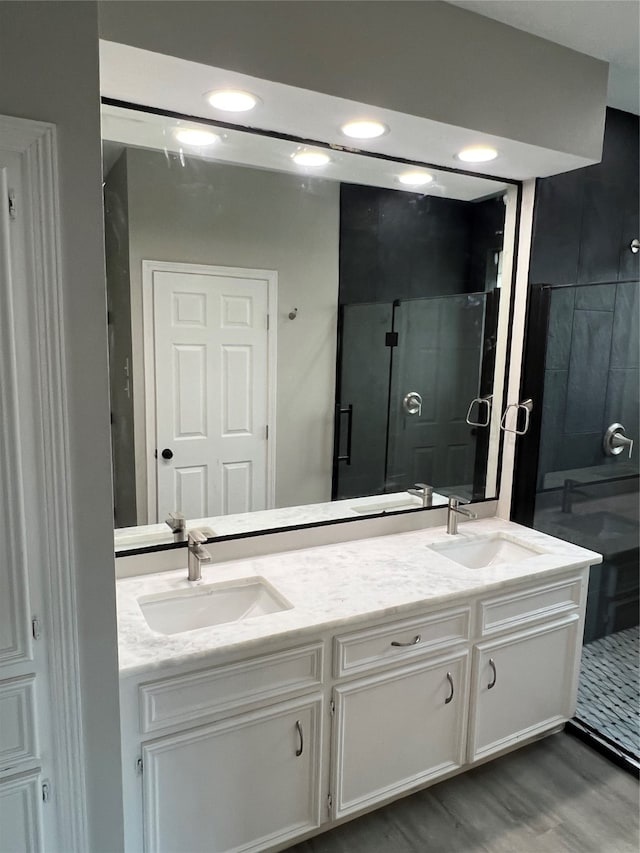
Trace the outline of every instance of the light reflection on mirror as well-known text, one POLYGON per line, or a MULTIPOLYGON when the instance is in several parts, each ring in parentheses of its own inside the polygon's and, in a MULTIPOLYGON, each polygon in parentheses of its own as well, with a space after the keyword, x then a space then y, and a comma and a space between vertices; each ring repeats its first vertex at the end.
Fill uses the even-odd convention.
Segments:
POLYGON ((506 335, 498 332, 498 311, 504 311, 502 276, 506 203, 514 204, 514 187, 499 181, 239 130, 106 105, 103 109, 106 239, 114 473, 114 508, 118 550, 174 541, 164 520, 171 511, 182 511, 192 525, 206 524, 219 536, 422 508, 424 501, 414 484, 434 486, 433 506, 442 505, 451 492, 476 500, 496 496, 500 436, 490 399, 504 381, 506 335), (417 172, 423 184, 412 189, 400 181, 407 172, 417 172), (183 136, 176 133, 190 130, 214 134, 213 139, 183 136))

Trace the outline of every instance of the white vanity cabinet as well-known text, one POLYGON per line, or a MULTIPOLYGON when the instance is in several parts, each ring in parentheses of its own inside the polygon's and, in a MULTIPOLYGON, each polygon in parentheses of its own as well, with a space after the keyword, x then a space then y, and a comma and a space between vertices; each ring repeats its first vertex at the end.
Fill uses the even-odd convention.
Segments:
POLYGON ((469 609, 457 609, 416 620, 400 622, 339 637, 334 640, 334 668, 338 676, 354 671, 375 671, 371 675, 336 683, 333 692, 331 816, 340 818, 391 798, 464 765, 468 698, 468 656, 469 609))
POLYGON ((483 639, 474 649, 472 702, 470 719, 469 762, 475 762, 561 724, 574 714, 582 637, 582 607, 587 581, 579 576, 564 581, 485 601, 480 604, 481 631, 485 637, 498 636, 494 639, 483 639))
POLYGON ((342 621, 340 630, 328 626, 294 649, 269 643, 270 652, 242 656, 240 649, 196 670, 188 664, 123 679, 121 691, 127 853, 186 853, 242 853, 281 850, 339 822, 528 742, 559 727, 574 714, 588 578, 587 565, 535 578, 522 577, 488 587, 457 591, 444 606, 407 608, 404 615, 342 621))
POLYGON ((304 699, 289 701, 143 744, 144 780, 144 828, 145 850, 154 853, 257 851, 307 832, 319 826, 319 791, 321 698, 304 699))
POLYGON ((134 738, 123 728, 123 751, 129 754, 124 773, 126 850, 137 853, 184 853, 188 851, 214 853, 257 851, 281 845, 320 826, 320 797, 323 738, 323 643, 311 644, 198 670, 179 672, 149 681, 133 679, 122 693, 123 719, 137 726, 134 738))

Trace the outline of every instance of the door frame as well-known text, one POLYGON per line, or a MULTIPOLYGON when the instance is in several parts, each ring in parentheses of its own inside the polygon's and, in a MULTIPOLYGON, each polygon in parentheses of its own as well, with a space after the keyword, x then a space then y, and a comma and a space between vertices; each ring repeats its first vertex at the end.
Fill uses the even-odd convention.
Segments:
POLYGON ((138 523, 154 524, 163 520, 157 518, 156 420, 155 361, 153 280, 155 272, 166 272, 224 276, 229 278, 258 279, 267 281, 267 412, 268 436, 266 481, 267 509, 275 508, 277 366, 277 306, 278 272, 273 270, 150 260, 142 260, 142 320, 144 361, 143 365, 145 428, 144 458, 146 473, 146 489, 147 519, 138 523))
MULTIPOLYGON (((2 389, 13 413, 0 446, 0 452, 7 454, 15 492, 15 517, 7 524, 4 535, 11 538, 29 584, 40 584, 42 641, 47 644, 49 687, 46 700, 53 742, 43 744, 54 772, 53 798, 46 808, 56 809, 59 849, 88 850, 87 792, 85 782, 85 745, 83 737, 76 571, 72 532, 80 520, 74 516, 71 484, 69 479, 70 441, 67 411, 70 404, 67 390, 68 360, 66 355, 58 156, 55 124, 0 115, 0 150, 19 155, 24 177, 24 192, 16 202, 15 226, 27 236, 25 248, 29 266, 26 277, 29 302, 26 318, 30 333, 26 337, 13 327, 0 340, 2 389), (16 386, 15 361, 27 347, 33 354, 33 382, 28 388, 16 386), (33 417, 40 440, 35 447, 20 428, 20 418, 33 417), (37 497, 22 488, 23 477, 38 484, 37 497)), ((6 298, 11 301, 15 286, 12 270, 6 260, 0 267, 6 298)), ((15 594, 21 600, 25 591, 18 589, 15 594)), ((28 621, 36 614, 23 612, 28 621)))

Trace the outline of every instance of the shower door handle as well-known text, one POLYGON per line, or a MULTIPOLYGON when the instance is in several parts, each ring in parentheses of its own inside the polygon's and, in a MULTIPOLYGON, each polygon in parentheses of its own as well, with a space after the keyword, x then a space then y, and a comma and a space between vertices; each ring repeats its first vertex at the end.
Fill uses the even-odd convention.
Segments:
POLYGON ((342 415, 346 414, 348 419, 347 426, 347 443, 346 454, 337 456, 337 462, 346 462, 347 465, 351 465, 352 441, 353 409, 353 404, 350 404, 345 407, 338 406, 338 448, 340 445, 340 428, 342 415))
POLYGON ((413 391, 407 393, 403 399, 402 404, 406 413, 410 415, 421 415, 422 407, 422 396, 417 392, 413 391))

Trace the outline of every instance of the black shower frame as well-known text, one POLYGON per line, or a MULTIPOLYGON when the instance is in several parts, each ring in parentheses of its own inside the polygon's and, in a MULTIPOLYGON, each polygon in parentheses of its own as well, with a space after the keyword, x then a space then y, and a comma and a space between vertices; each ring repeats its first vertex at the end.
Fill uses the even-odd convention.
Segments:
MULTIPOLYGON (((544 381, 551 296, 552 291, 563 288, 592 286, 596 284, 613 285, 635 283, 637 279, 624 279, 615 281, 555 284, 532 284, 529 288, 526 317, 522 375, 519 399, 533 398, 535 404, 531 416, 529 429, 516 445, 511 513, 511 520, 529 527, 533 527, 537 490, 540 444, 542 433, 542 415, 544 391, 544 381)), ((584 742, 613 763, 640 779, 640 764, 634 756, 622 747, 575 716, 565 726, 565 731, 584 742)), ((626 480, 636 476, 632 475, 614 479, 626 480)))

